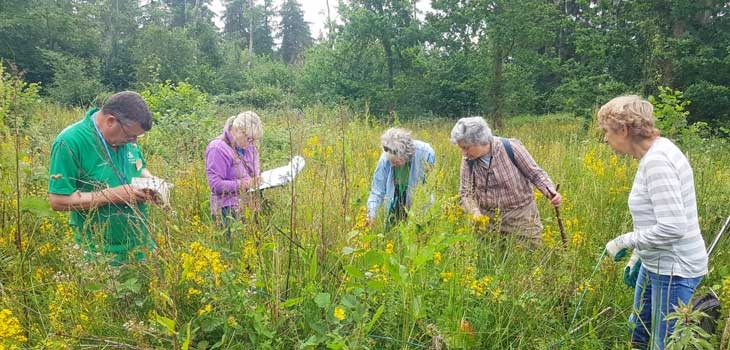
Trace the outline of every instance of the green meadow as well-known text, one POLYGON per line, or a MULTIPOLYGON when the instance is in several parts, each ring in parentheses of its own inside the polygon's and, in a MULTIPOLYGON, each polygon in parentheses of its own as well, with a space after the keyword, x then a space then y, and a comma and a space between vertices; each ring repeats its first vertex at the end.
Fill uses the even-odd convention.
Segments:
MULTIPOLYGON (((200 107, 190 96, 176 102, 162 91, 145 91, 157 123, 140 141, 152 173, 174 184, 171 210, 154 207, 150 210, 150 228, 158 246, 145 262, 113 268, 103 256, 89 261, 74 242, 66 213, 50 211, 46 198, 50 142, 62 128, 82 117, 84 110, 64 108, 38 100, 28 103, 23 113, 6 114, 0 145, 0 349, 541 349, 627 349, 633 291, 622 283, 623 264, 602 258, 606 241, 632 228, 626 201, 638 162, 616 154, 604 143, 594 121, 563 115, 509 117, 496 135, 519 138, 559 187, 565 199, 560 209, 566 241, 564 245, 554 210, 543 196, 536 192, 544 227, 544 246, 530 251, 487 230, 487 221, 473 221, 458 208, 460 150, 448 141, 454 119, 378 120, 367 113, 331 108, 257 110, 265 125, 260 147, 263 170, 283 165, 295 154, 306 158, 306 167, 291 185, 263 191, 264 208, 260 215, 234 227, 230 245, 210 220, 203 151, 208 141, 220 133, 226 117, 248 108, 241 106, 200 107), (412 130, 415 138, 431 143, 438 158, 424 185, 418 188, 409 220, 386 231, 381 216, 375 226, 365 227, 365 204, 380 150, 379 135, 394 124, 412 130)), ((725 139, 685 137, 680 144, 694 167, 701 227, 708 245, 730 212, 730 146, 725 139)), ((730 302, 730 239, 723 239, 710 259, 711 270, 697 293, 715 291, 726 306, 712 344, 728 343, 727 319, 730 302)))

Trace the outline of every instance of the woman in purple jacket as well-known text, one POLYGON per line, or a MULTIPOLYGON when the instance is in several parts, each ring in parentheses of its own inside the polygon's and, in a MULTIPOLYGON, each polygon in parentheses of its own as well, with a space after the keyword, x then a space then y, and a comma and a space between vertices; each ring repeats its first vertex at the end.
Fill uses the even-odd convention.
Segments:
MULTIPOLYGON (((258 115, 252 111, 247 111, 231 117, 227 120, 223 133, 211 141, 206 148, 206 171, 209 185, 211 190, 210 201, 211 214, 217 225, 228 227, 233 219, 242 218, 245 210, 257 211, 258 202, 253 192, 246 192, 252 188, 256 188, 260 182, 260 174, 259 153, 255 143, 263 137, 262 124, 258 115)), ((225 235, 230 239, 230 229, 225 235)))

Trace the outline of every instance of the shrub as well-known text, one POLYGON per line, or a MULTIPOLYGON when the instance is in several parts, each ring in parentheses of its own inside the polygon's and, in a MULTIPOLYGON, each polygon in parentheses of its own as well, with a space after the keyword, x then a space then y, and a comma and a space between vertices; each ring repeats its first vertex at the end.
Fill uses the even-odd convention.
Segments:
POLYGON ((701 82, 690 85, 685 91, 685 96, 693 102, 689 107, 690 115, 688 119, 690 122, 703 121, 707 122, 712 128, 718 128, 730 125, 730 87, 713 84, 702 80, 701 82))
POLYGON ((98 94, 106 90, 105 86, 99 82, 100 72, 100 61, 92 59, 85 59, 53 51, 44 50, 43 55, 52 64, 54 73, 53 81, 48 90, 49 95, 56 101, 62 104, 70 106, 87 105, 91 103, 98 94))

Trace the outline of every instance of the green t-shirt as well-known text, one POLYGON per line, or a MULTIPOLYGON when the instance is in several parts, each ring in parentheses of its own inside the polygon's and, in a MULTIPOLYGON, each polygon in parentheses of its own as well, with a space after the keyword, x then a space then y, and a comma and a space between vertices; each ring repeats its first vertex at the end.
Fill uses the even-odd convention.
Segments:
MULTIPOLYGON (((92 109, 87 112, 85 118, 65 128, 56 138, 52 146, 50 164, 49 193, 61 195, 73 195, 75 191, 90 192, 131 183, 132 177, 139 177, 146 164, 140 149, 136 143, 125 144, 114 149, 103 141, 95 126, 93 117, 98 109, 92 109)), ((154 243, 150 238, 146 220, 148 207, 144 204, 135 205, 111 204, 89 210, 71 211, 69 223, 74 232, 77 243, 92 252, 98 251, 97 246, 101 245, 103 252, 113 254, 118 262, 124 262, 128 260, 129 253, 141 247, 152 248, 154 243)), ((136 259, 144 258, 141 251, 134 251, 136 259)))
POLYGON ((402 166, 394 168, 394 183, 400 190, 400 194, 405 200, 405 194, 407 190, 408 185, 410 176, 410 170, 411 166, 410 161, 402 166))

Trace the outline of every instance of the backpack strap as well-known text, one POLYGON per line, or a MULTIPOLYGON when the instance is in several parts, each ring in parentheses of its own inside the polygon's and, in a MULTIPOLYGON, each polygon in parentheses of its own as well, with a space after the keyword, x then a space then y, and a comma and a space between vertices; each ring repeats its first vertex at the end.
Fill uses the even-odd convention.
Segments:
POLYGON ((523 176, 523 177, 527 177, 526 176, 520 167, 518 166, 511 143, 507 138, 500 138, 502 144, 506 151, 508 156, 513 164, 523 176))

